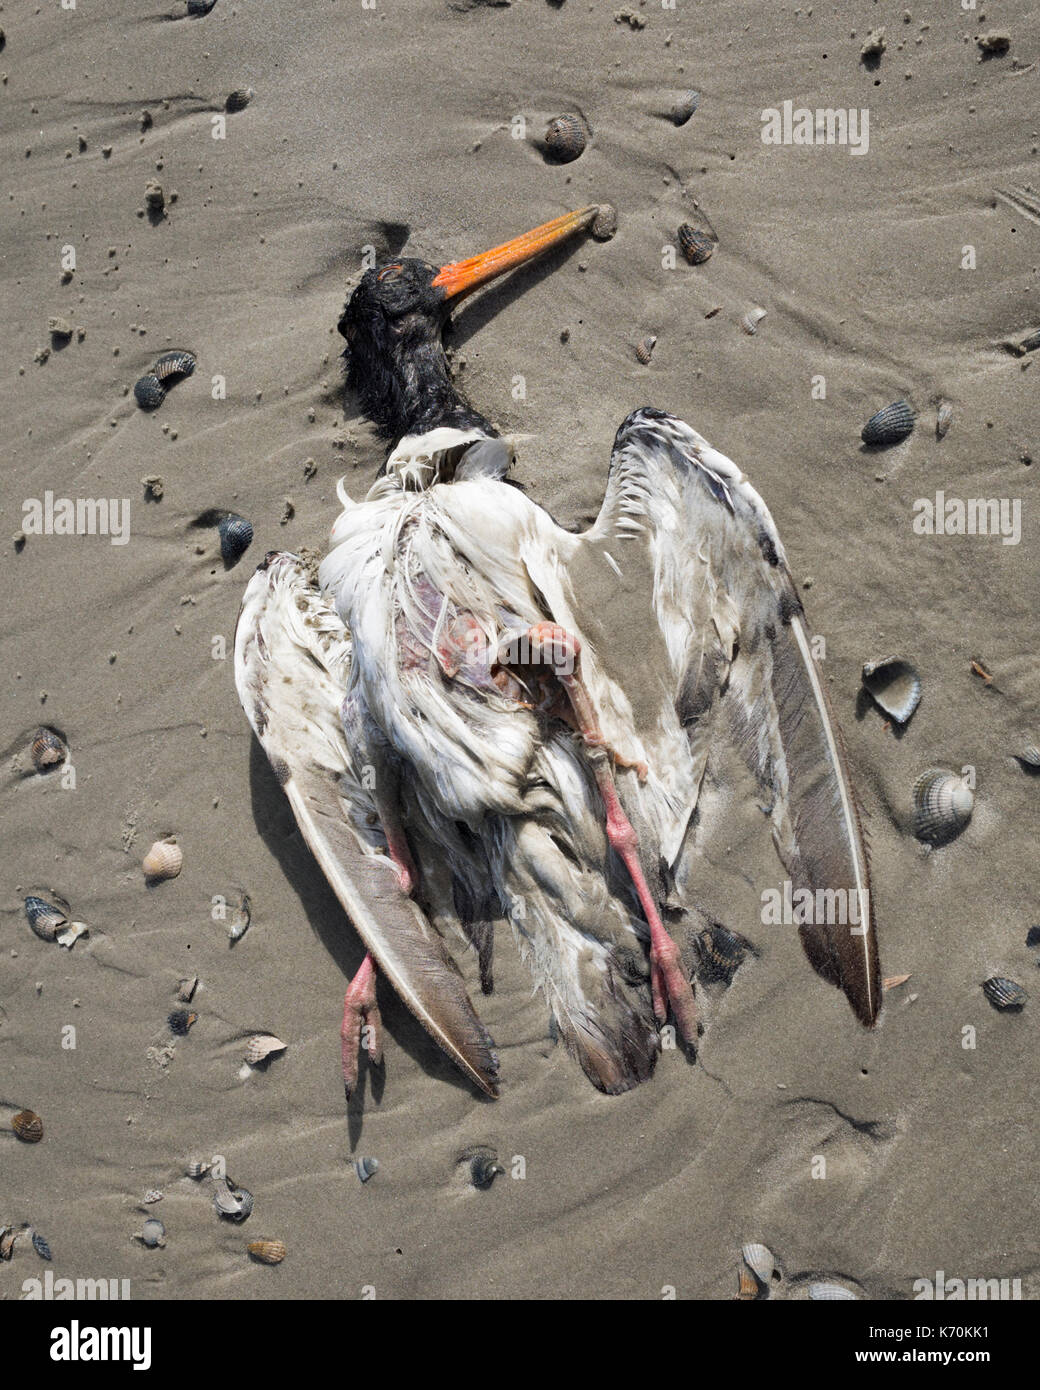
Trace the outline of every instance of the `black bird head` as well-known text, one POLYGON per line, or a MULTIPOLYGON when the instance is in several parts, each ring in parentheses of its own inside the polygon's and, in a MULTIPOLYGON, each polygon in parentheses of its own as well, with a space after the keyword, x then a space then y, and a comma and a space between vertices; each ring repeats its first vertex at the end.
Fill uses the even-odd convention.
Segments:
POLYGON ((469 405, 451 381, 441 337, 452 308, 473 291, 590 224, 599 210, 595 205, 557 218, 488 252, 438 268, 419 259, 403 258, 366 272, 345 306, 337 327, 347 341, 348 385, 358 394, 363 408, 385 438, 393 442, 408 434, 418 434, 439 426, 477 427, 494 436, 494 427, 469 405))

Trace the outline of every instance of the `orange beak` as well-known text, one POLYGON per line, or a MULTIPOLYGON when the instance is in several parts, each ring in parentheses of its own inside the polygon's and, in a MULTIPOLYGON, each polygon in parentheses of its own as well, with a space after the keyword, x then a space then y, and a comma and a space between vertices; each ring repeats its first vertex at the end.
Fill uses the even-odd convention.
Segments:
POLYGON ((442 289, 447 301, 456 301, 509 270, 524 263, 578 231, 589 226, 599 212, 598 204, 560 216, 499 246, 473 257, 443 266, 431 284, 442 289))

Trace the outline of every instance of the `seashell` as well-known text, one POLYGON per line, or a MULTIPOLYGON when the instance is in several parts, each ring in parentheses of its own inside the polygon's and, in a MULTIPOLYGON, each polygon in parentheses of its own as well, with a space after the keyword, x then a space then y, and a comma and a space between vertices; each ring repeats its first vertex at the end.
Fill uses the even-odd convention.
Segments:
POLYGON ((1040 347, 1040 329, 1028 335, 1018 343, 1015 350, 1018 355, 1023 355, 1040 347))
POLYGON ((145 203, 148 210, 154 214, 162 213, 165 207, 165 195, 161 185, 157 180, 150 180, 145 189, 145 203))
POLYGON ((67 926, 57 932, 55 939, 60 946, 70 949, 78 938, 89 936, 89 928, 82 922, 70 922, 67 926))
POLYGON ((192 977, 187 977, 179 981, 177 992, 177 998, 183 1002, 191 1002, 197 989, 199 982, 199 978, 197 975, 192 977))
POLYGON ((12 1257, 14 1249, 19 1233, 12 1226, 0 1227, 0 1260, 9 1261, 12 1257))
POLYGON ((150 1218, 144 1222, 141 1232, 135 1238, 140 1240, 143 1245, 149 1248, 163 1247, 166 1243, 165 1237, 166 1233, 163 1223, 157 1218, 150 1218))
POLYGON ((41 1234, 34 1230, 31 1232, 31 1240, 34 1249, 41 1259, 48 1261, 52 1261, 52 1252, 48 1242, 41 1234))
POLYGON ((841 1300, 859 1300, 859 1295, 847 1287, 830 1281, 821 1281, 809 1284, 808 1295, 809 1299, 814 1301, 841 1300))
POLYGON ((173 384, 193 374, 196 366, 196 357, 186 350, 174 350, 161 355, 153 365, 151 372, 160 382, 173 384))
POLYGON ((766 315, 767 311, 758 307, 754 307, 741 318, 740 325, 742 330, 751 337, 757 333, 759 324, 766 315))
POLYGON ((470 1181, 473 1187, 479 1190, 486 1190, 490 1188, 496 1176, 504 1175, 506 1170, 499 1160, 496 1151, 486 1147, 478 1147, 464 1152, 463 1158, 468 1162, 470 1181))
POLYGON ((687 261, 692 265, 701 264, 711 257, 717 244, 717 239, 711 231, 684 223, 678 228, 677 239, 681 251, 687 261))
POLYGON ((142 861, 142 866, 146 879, 156 882, 176 877, 180 873, 183 862, 183 852, 173 840, 162 840, 154 843, 142 861))
POLYGON ((158 1189, 151 1189, 146 1192, 142 1202, 146 1205, 154 1204, 162 1200, 163 1196, 162 1190, 158 1189))
POLYGON ((134 388, 134 395, 138 405, 144 410, 149 411, 156 409, 162 404, 166 397, 166 391, 159 379, 153 374, 147 374, 136 381, 134 388))
POLYGON ((231 566, 245 553, 253 539, 253 526, 247 519, 234 513, 228 513, 221 520, 218 527, 222 559, 226 565, 231 566))
POLYGON ((971 817, 975 796, 962 777, 947 769, 931 767, 916 779, 913 788, 913 830, 916 838, 938 844, 953 838, 971 817))
POLYGON ((719 923, 698 933, 696 940, 699 959, 698 975, 707 983, 731 984, 736 972, 749 955, 754 954, 754 949, 746 939, 719 923))
POLYGON ((738 1270, 738 1287, 737 1300, 742 1301, 753 1301, 761 1299, 763 1295, 761 1286, 755 1276, 743 1263, 738 1270))
POLYGON ((253 1210, 253 1196, 247 1189, 236 1187, 230 1179, 226 1178, 215 1184, 214 1205, 218 1215, 239 1224, 245 1221, 253 1210))
POLYGON ((941 440, 947 433, 953 420, 953 404, 944 398, 938 402, 936 421, 936 437, 941 440))
POLYGON ((902 441, 912 433, 916 417, 912 408, 906 400, 899 400, 875 413, 864 426, 861 432, 861 440, 869 446, 880 447, 887 447, 902 441))
POLYGON ((248 895, 243 895, 239 906, 232 915, 228 927, 229 940, 233 944, 243 936, 250 925, 251 917, 251 900, 248 895))
POLYGON ((1015 756, 1021 763, 1034 768, 1040 767, 1040 748, 1036 745, 1031 744, 1026 746, 1019 752, 1015 756))
POLYGON ((618 223, 618 215, 616 209, 613 205, 607 203, 599 205, 597 213, 590 226, 591 233, 594 238, 601 241, 608 241, 615 235, 618 223))
POLYGON ((246 1052, 246 1061, 251 1065, 256 1065, 262 1062, 270 1056, 285 1050, 288 1045, 272 1035, 254 1035, 248 1042, 246 1052))
POLYGON ((31 928, 35 934, 44 940, 52 942, 57 940, 59 931, 68 926, 68 918, 60 909, 38 897, 28 896, 24 901, 25 912, 31 928))
POLYGON ((203 1160, 193 1159, 188 1164, 185 1171, 187 1176, 193 1180, 197 1180, 203 1177, 206 1173, 210 1171, 211 1165, 203 1160))
POLYGON ((918 672, 910 662, 896 656, 887 656, 864 664, 862 671, 863 684, 881 710, 899 723, 905 724, 919 705, 922 691, 922 683, 918 672))
POLYGON ((258 1262, 269 1265, 280 1264, 288 1252, 284 1243, 276 1240, 259 1239, 248 1243, 247 1248, 249 1255, 258 1262))
POLYGON ((195 16, 204 16, 210 13, 216 5, 217 0, 187 0, 187 14, 195 16))
POLYGON ((771 1250, 759 1243, 749 1243, 742 1246, 742 1260, 764 1289, 769 1289, 775 1268, 775 1260, 771 1250))
POLYGON ((36 1143, 42 1141, 44 1130, 42 1119, 33 1111, 26 1109, 17 1113, 12 1117, 11 1126, 18 1138, 27 1143, 36 1143))
POLYGON ((73 325, 66 319, 59 316, 53 316, 48 319, 47 331, 52 337, 62 343, 67 342, 71 339, 73 332, 73 325))
POLYGON ((237 89, 229 94, 225 102, 225 110, 230 113, 241 111, 246 107, 255 95, 254 89, 249 87, 242 89, 237 89))
POLYGON ((369 1157, 360 1157, 356 1159, 354 1164, 357 1175, 362 1183, 367 1183, 374 1175, 378 1170, 380 1165, 377 1159, 369 1157))
POLYGON ((583 120, 575 114, 568 113, 551 119, 548 123, 544 139, 545 146, 557 162, 565 163, 574 161, 582 154, 586 147, 588 139, 588 130, 583 120))
POLYGON ((68 747, 62 738, 52 729, 42 725, 37 731, 31 745, 31 756, 35 769, 40 772, 64 762, 68 755, 68 747))
POLYGON ((1003 977, 992 977, 983 982, 982 988, 988 1000, 994 1008, 1000 1011, 1021 1011, 1028 999, 1028 994, 1022 986, 1011 980, 1003 977))
POLYGON ((168 1016, 168 1025, 173 1033, 177 1036, 185 1037, 198 1018, 198 1014, 187 1010, 174 1010, 168 1016))
POLYGON ((677 95, 670 113, 670 118, 677 127, 685 125, 695 112, 699 105, 700 95, 697 91, 691 90, 677 95))
POLYGON ((656 336, 652 335, 648 335, 642 339, 636 346, 635 351, 638 361, 644 365, 648 365, 651 361, 653 350, 657 340, 656 336))

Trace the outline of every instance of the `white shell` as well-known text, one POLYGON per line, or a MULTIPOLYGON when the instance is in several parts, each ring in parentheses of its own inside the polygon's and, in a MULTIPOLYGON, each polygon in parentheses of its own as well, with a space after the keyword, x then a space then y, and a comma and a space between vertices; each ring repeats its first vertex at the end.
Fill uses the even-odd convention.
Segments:
POLYGON ((1031 744, 1025 746, 1016 756, 1021 762, 1033 767, 1040 767, 1040 747, 1031 744))
POLYGON ((72 922, 58 932, 55 939, 62 946, 70 949, 78 938, 89 936, 89 928, 82 922, 72 922))
POLYGON ((757 334, 759 322, 766 316, 767 311, 758 307, 753 307, 741 318, 740 325, 745 334, 752 335, 757 334))
POLYGON ((761 1285, 768 1287, 771 1282, 775 1267, 775 1260, 771 1251, 761 1243, 749 1243, 742 1246, 742 1258, 747 1267, 754 1275, 761 1285))
POLYGON ((191 1002, 197 989, 199 982, 199 978, 197 975, 192 977, 186 977, 180 980, 177 988, 176 997, 183 1002, 191 1002))
POLYGON ((907 660, 894 656, 886 656, 864 664, 862 671, 863 684, 879 707, 893 719, 902 725, 909 719, 919 704, 922 691, 922 683, 916 668, 907 660))
POLYGON ((188 1164, 186 1168, 186 1175, 190 1178, 197 1180, 203 1177, 210 1170, 211 1165, 203 1160, 193 1159, 188 1164))
POLYGON ((836 1300, 859 1300, 859 1295, 847 1287, 833 1282, 822 1281, 810 1284, 808 1292, 809 1299, 815 1301, 836 1300))
POLYGON ((232 914, 228 924, 228 933, 229 939, 232 944, 241 938, 249 927, 251 919, 251 898, 247 895, 243 895, 238 907, 232 914))
POLYGON ((249 1039, 246 1050, 246 1061, 252 1065, 256 1065, 271 1055, 285 1050, 288 1045, 273 1035, 256 1035, 249 1039))
POLYGON ((948 769, 930 767, 916 779, 913 789, 913 801, 914 805, 913 828, 915 836, 922 840, 938 844, 952 838, 970 819, 974 804, 974 794, 964 779, 948 769))
POLYGON ((253 1196, 247 1189, 237 1187, 227 1178, 214 1183, 214 1205, 218 1215, 238 1223, 243 1222, 250 1214, 253 1208, 253 1196))
POLYGON ((176 877, 181 870, 183 862, 183 852, 175 842, 168 840, 154 842, 142 862, 142 867, 147 880, 159 881, 176 877))

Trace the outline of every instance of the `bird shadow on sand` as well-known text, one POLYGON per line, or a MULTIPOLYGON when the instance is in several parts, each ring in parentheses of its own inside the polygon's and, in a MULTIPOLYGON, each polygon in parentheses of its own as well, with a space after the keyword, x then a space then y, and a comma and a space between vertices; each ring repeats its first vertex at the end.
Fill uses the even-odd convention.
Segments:
MULTIPOLYGON (((366 949, 297 828, 293 813, 260 745, 253 736, 250 754, 250 787, 252 811, 257 830, 297 896, 311 926, 333 960, 340 978, 330 969, 328 996, 328 1044, 331 1066, 337 1054, 340 998, 364 957, 366 949)), ((377 983, 379 1005, 386 1034, 415 1060, 434 1084, 445 1083, 484 1099, 438 1048, 385 980, 377 983)), ((352 1148, 360 1140, 366 1090, 370 1086, 373 1100, 380 1102, 385 1081, 384 1066, 374 1068, 362 1059, 358 1085, 347 1107, 352 1148)))

